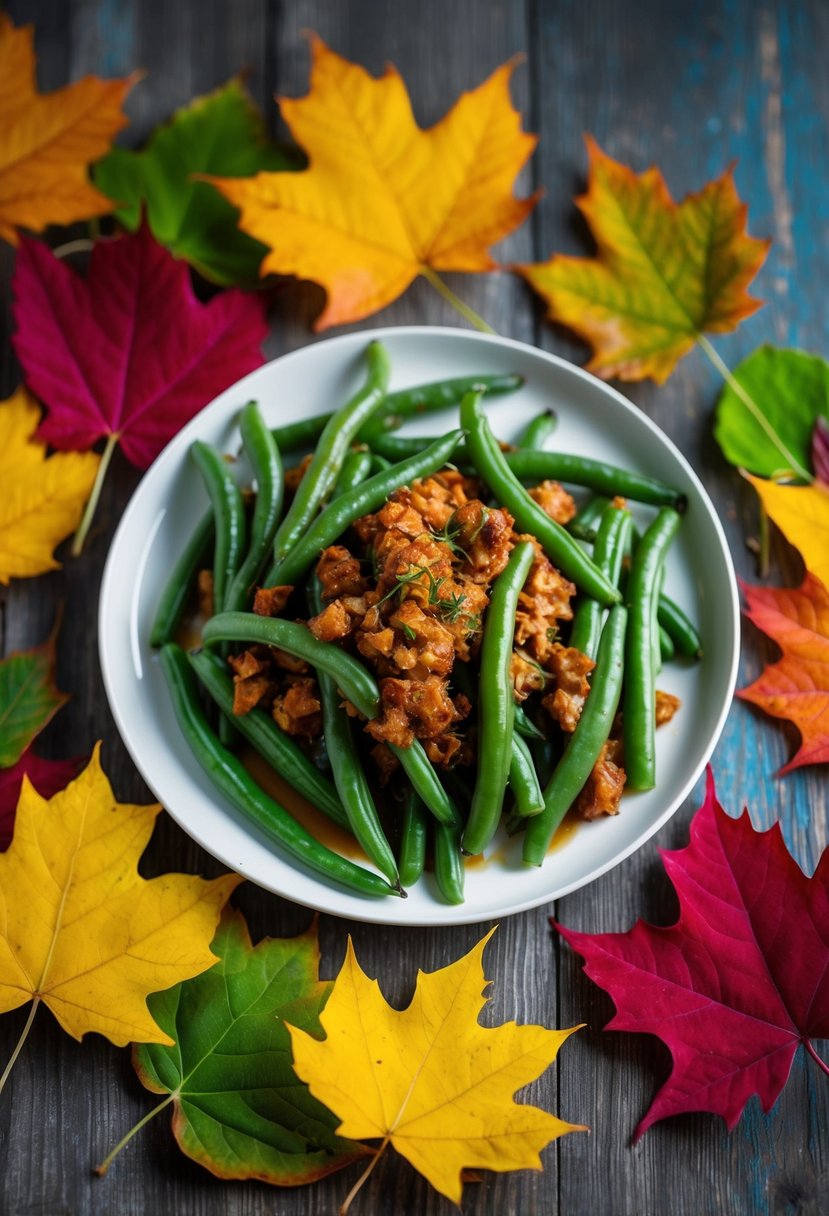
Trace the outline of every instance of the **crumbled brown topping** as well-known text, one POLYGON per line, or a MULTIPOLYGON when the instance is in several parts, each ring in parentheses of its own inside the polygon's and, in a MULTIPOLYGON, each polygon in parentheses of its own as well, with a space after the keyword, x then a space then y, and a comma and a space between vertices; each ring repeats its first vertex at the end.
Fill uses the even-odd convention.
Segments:
POLYGON ((555 679, 555 689, 542 699, 542 704, 566 732, 572 733, 578 721, 589 690, 588 676, 595 666, 594 661, 575 648, 554 644, 547 663, 555 679))
POLYGON ((655 726, 659 727, 671 721, 681 704, 680 698, 675 695, 656 689, 655 726))
POLYGON ((273 702, 272 715, 278 726, 289 735, 296 735, 314 738, 322 732, 322 715, 316 680, 309 677, 289 677, 290 681, 286 690, 275 697, 273 702))
POLYGON ((313 454, 309 453, 296 466, 286 469, 284 475, 284 482, 286 490, 290 493, 295 493, 313 458, 313 454))
POLYGON ((540 485, 530 489, 529 494, 548 516, 558 523, 563 526, 575 517, 577 509, 574 499, 557 481, 545 480, 540 485))
POLYGON ((611 737, 603 746, 587 782, 576 803, 576 811, 584 820, 593 820, 604 815, 617 815, 621 798, 624 789, 626 774, 622 764, 621 746, 620 741, 611 737))
POLYGON ((253 608, 254 613, 261 616, 274 617, 282 613, 293 590, 292 585, 280 585, 269 588, 258 588, 255 593, 253 608))

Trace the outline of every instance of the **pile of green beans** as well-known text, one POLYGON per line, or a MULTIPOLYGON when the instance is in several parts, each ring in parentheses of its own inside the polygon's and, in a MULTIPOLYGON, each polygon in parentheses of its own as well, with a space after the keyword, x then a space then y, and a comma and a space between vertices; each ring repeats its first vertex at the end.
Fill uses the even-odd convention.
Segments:
POLYGON ((552 409, 537 414, 522 431, 515 449, 505 451, 491 432, 480 398, 519 390, 524 378, 513 374, 482 375, 435 382, 389 393, 390 361, 381 342, 367 347, 365 382, 344 406, 334 412, 269 429, 256 402, 244 406, 238 423, 256 495, 243 494, 231 463, 209 445, 196 441, 191 450, 211 502, 170 573, 151 630, 179 726, 200 764, 229 803, 289 857, 321 877, 361 896, 403 895, 430 869, 438 898, 452 905, 463 901, 465 856, 487 850, 507 808, 507 830, 523 832, 523 861, 540 865, 560 824, 587 781, 622 705, 627 785, 638 791, 654 787, 655 677, 663 660, 701 657, 701 640, 690 618, 662 590, 665 557, 686 505, 682 493, 652 478, 550 447, 558 420, 552 409), (393 816, 381 813, 347 705, 368 721, 380 713, 380 687, 364 663, 340 645, 319 640, 289 607, 284 616, 262 616, 250 611, 257 586, 303 588, 311 615, 323 608, 314 566, 322 551, 343 539, 354 521, 379 510, 394 491, 435 473, 455 459, 479 478, 493 502, 513 514, 516 532, 532 535, 579 592, 567 643, 595 660, 589 691, 574 731, 560 739, 536 711, 515 702, 510 671, 518 600, 534 559, 534 544, 519 540, 490 590, 478 663, 454 662, 451 683, 471 701, 478 762, 473 785, 458 770, 436 770, 417 737, 408 748, 388 745, 403 769, 393 816), (329 777, 261 708, 233 715, 234 685, 225 655, 250 644, 272 648, 307 663, 317 680, 329 777), (257 784, 233 749, 244 739, 295 791, 354 838, 374 870, 331 852, 257 784), (548 478, 594 492, 566 530, 554 522, 524 488, 548 478), (176 642, 200 569, 213 571, 213 614, 202 629, 203 648, 186 655, 176 642), (400 437, 394 433, 407 418, 459 406, 461 427, 434 439, 400 437), (314 454, 286 508, 282 456, 311 447, 314 454), (626 506, 609 502, 617 496, 658 509, 642 535, 626 506))

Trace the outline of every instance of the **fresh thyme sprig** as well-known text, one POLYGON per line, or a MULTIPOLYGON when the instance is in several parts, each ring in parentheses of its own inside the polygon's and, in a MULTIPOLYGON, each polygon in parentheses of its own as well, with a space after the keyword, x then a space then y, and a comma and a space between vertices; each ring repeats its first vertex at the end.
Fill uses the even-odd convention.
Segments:
MULTIPOLYGON (((446 576, 435 577, 427 564, 412 564, 408 570, 395 576, 395 584, 377 603, 378 607, 387 600, 401 592, 404 587, 419 580, 425 574, 428 580, 427 602, 431 606, 436 607, 440 616, 450 624, 456 624, 463 614, 467 598, 463 593, 454 593, 444 596, 440 596, 440 591, 446 581, 446 576)), ((475 632, 480 625, 480 619, 478 615, 467 614, 469 633, 475 632)), ((408 638, 409 633, 404 625, 404 632, 408 638)))

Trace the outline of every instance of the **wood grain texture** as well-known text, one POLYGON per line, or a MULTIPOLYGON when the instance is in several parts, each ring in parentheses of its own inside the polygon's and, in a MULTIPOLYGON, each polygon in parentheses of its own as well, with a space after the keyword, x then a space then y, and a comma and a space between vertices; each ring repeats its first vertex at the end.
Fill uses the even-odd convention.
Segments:
MULTIPOLYGON (((405 75, 419 120, 428 125, 509 55, 524 51, 528 60, 514 75, 514 97, 542 142, 522 185, 548 190, 534 218, 498 249, 504 262, 545 258, 551 251, 583 252, 590 244, 568 197, 583 187, 585 156, 580 134, 591 130, 607 150, 639 168, 658 162, 676 196, 698 187, 736 157, 739 190, 750 203, 752 232, 774 237, 775 247, 758 285, 769 306, 717 347, 732 365, 765 339, 827 352, 829 252, 829 81, 825 69, 829 9, 818 0, 773 3, 582 0, 423 0, 409 7, 367 0, 240 1, 12 0, 11 16, 36 24, 40 86, 51 89, 90 71, 113 76, 141 66, 149 73, 128 101, 131 125, 120 139, 132 147, 177 107, 243 68, 273 134, 283 133, 272 94, 299 95, 307 88, 308 50, 302 30, 315 29, 337 50, 379 72, 390 59, 405 75)), ((639 916, 666 924, 677 911, 655 849, 685 844, 694 798, 648 846, 604 878, 558 904, 505 920, 487 950, 486 971, 496 981, 484 1019, 588 1026, 563 1047, 561 1061, 524 1095, 593 1131, 546 1149, 543 1173, 485 1177, 465 1188, 465 1214, 629 1215, 769 1212, 815 1216, 829 1210, 829 1088, 812 1065, 798 1058, 788 1088, 768 1116, 754 1102, 733 1135, 710 1116, 687 1116, 657 1125, 633 1148, 630 1133, 670 1067, 667 1052, 652 1038, 601 1033, 613 1007, 547 927, 549 914, 585 931, 625 929, 639 916)), ((299 1214, 335 1211, 346 1189, 343 1177, 277 1194, 261 1184, 221 1184, 179 1154, 164 1115, 131 1144, 103 1181, 90 1168, 151 1104, 124 1053, 95 1037, 76 1045, 43 1013, 0 1103, 0 1211, 30 1216, 299 1214)), ((53 757, 78 754, 103 737, 105 765, 120 799, 150 800, 109 715, 97 664, 97 597, 102 567, 116 522, 139 478, 118 456, 84 557, 51 575, 0 591, 0 638, 4 652, 41 641, 63 603, 58 680, 74 697, 41 737, 42 752, 53 757)), ((713 761, 721 796, 732 812, 748 800, 756 825, 781 820, 787 841, 805 868, 811 869, 827 842, 826 770, 802 770, 778 782, 773 775, 792 750, 791 732, 736 703, 713 761)), ((673 437, 701 475, 724 520, 740 574, 754 578, 742 538, 756 526, 752 496, 725 465, 710 435, 710 417, 718 386, 716 374, 695 351, 661 390, 635 385, 628 394, 673 437)), ((408 1001, 417 968, 433 970, 466 951, 483 927, 399 930, 322 918, 323 975, 335 975, 350 931, 362 963, 396 1004, 408 1001)), ((583 349, 546 325, 522 283, 504 275, 456 277, 451 284, 500 332, 581 361, 583 349)), ((448 1216, 455 1210, 391 1155, 379 1167, 354 1211, 448 1216)), ((290 284, 275 298, 267 354, 274 356, 315 340, 308 327, 322 300, 312 284, 290 284)), ((164 817, 141 868, 148 874, 175 868, 212 875, 221 868, 164 817)), ((294 934, 308 924, 308 911, 248 886, 237 896, 255 936, 294 934)), ((457 323, 425 283, 418 283, 376 323, 457 323)), ((0 389, 4 396, 18 378, 9 347, 11 250, 0 246, 0 389)), ((773 649, 748 626, 740 682, 752 679, 773 649)), ((797 562, 776 541, 774 581, 797 582, 797 562)), ((0 1021, 0 1057, 6 1059, 24 1018, 16 1013, 0 1021)))

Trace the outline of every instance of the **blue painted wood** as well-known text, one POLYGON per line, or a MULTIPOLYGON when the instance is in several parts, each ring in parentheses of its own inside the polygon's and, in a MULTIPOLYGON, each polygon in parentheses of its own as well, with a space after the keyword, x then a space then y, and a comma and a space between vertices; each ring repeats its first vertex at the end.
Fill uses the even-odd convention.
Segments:
MULTIPOLYGON (((774 237, 774 248, 757 282, 757 294, 770 302, 734 335, 716 340, 719 351, 732 366, 763 340, 804 346, 827 354, 827 300, 813 288, 829 271, 829 246, 824 242, 827 86, 813 49, 825 25, 826 11, 810 5, 759 7, 734 2, 688 6, 659 4, 538 6, 537 30, 546 86, 542 103, 541 179, 582 189, 585 161, 579 133, 590 130, 607 151, 639 170, 659 163, 675 198, 697 189, 735 160, 738 189, 750 203, 750 231, 774 237)), ((711 1117, 687 1116, 649 1131, 634 1151, 625 1140, 669 1069, 668 1053, 647 1040, 609 1034, 604 1040, 577 1039, 578 1065, 561 1073, 562 1105, 590 1093, 581 1110, 597 1109, 594 1135, 560 1151, 560 1209, 602 1212, 670 1211, 674 1213, 783 1211, 787 1195, 794 1211, 820 1211, 826 1202, 826 1143, 813 1133, 829 1117, 829 1097, 813 1063, 798 1058, 789 1087, 768 1116, 752 1101, 738 1131, 729 1138, 711 1117)), ((739 702, 733 708, 713 762, 721 798, 732 814, 748 801, 756 826, 780 820, 788 845, 805 869, 812 870, 827 840, 826 782, 819 770, 800 771, 778 782, 773 775, 792 753, 794 733, 739 702)), ((686 358, 665 387, 625 386, 631 397, 673 437, 701 474, 723 518, 740 575, 751 581, 755 575, 741 539, 755 528, 753 495, 726 466, 710 435, 711 411, 719 389, 718 375, 699 351, 686 358)), ((557 913, 566 924, 591 931, 626 928, 638 916, 670 924, 674 903, 649 847, 614 874, 560 902, 557 913)), ((562 1025, 587 1016, 592 1029, 606 1021, 613 1010, 578 974, 578 962, 566 952, 561 958, 560 1013, 562 1025)), ((561 205, 560 190, 552 190, 540 209, 540 252, 584 252, 591 247, 581 224, 561 205)), ((740 686, 751 680, 776 650, 747 625, 740 686)), ((673 848, 684 845, 698 793, 653 842, 673 848)), ((774 581, 793 583, 800 578, 799 561, 779 539, 774 545, 774 581)), ((544 327, 539 341, 550 350, 579 355, 571 340, 544 327)))
MULTIPOLYGON (((359 0, 298 0, 294 3, 136 0, 11 0, 11 16, 36 23, 41 88, 54 88, 89 71, 112 76, 143 66, 149 75, 132 93, 122 142, 132 147, 177 107, 243 69, 274 134, 281 131, 272 93, 300 95, 307 87, 308 51, 301 30, 314 28, 338 50, 378 72, 392 59, 410 85, 418 119, 431 124, 465 90, 517 50, 529 57, 514 77, 514 96, 542 140, 524 184, 548 190, 533 219, 498 250, 505 261, 539 260, 555 250, 587 252, 590 239, 567 198, 584 186, 583 131, 592 131, 608 151, 639 169, 658 162, 675 197, 696 189, 736 158, 737 186, 750 204, 751 230, 776 242, 756 287, 768 306, 716 346, 731 365, 765 339, 827 352, 829 257, 829 81, 825 69, 829 8, 820 0, 615 3, 611 0, 427 1, 405 8, 359 0)), ((625 929, 639 916, 669 924, 677 909, 655 848, 683 846, 699 791, 652 843, 590 887, 549 908, 507 919, 488 948, 487 968, 497 981, 484 1020, 588 1025, 563 1048, 562 1063, 526 1091, 526 1098, 594 1128, 590 1137, 572 1135, 543 1153, 544 1173, 490 1176, 466 1188, 464 1212, 614 1216, 782 1213, 814 1216, 829 1210, 829 1086, 810 1060, 797 1058, 787 1090, 767 1115, 754 1099, 734 1134, 704 1114, 665 1121, 633 1148, 629 1135, 671 1065, 666 1050, 650 1037, 602 1033, 613 1006, 548 930, 547 913, 589 931, 625 929)), ((0 1103, 0 1211, 31 1214, 158 1213, 194 1216, 221 1211, 237 1216, 277 1211, 287 1216, 335 1209, 345 1190, 341 1177, 276 1196, 261 1184, 221 1184, 177 1153, 164 1118, 149 1126, 101 1182, 88 1169, 150 1104, 122 1053, 98 1039, 75 1045, 44 1014, 0 1103)), ((138 477, 117 457, 97 528, 83 557, 52 576, 0 590, 0 637, 5 651, 41 640, 64 601, 58 681, 74 698, 42 737, 45 755, 74 755, 102 736, 106 766, 121 799, 149 799, 108 714, 96 662, 95 611, 100 570, 116 521, 138 477)), ((780 819, 787 841, 804 866, 812 869, 827 840, 825 769, 773 777, 794 749, 793 732, 736 703, 713 761, 722 800, 733 814, 747 801, 758 826, 780 819)), ((629 395, 674 438, 699 470, 723 517, 740 574, 754 578, 742 539, 756 521, 751 493, 723 462, 709 431, 718 375, 698 351, 684 360, 665 387, 628 386, 629 395)), ((479 927, 399 932, 325 918, 320 923, 324 972, 335 974, 350 930, 361 959, 397 1004, 408 1000, 417 966, 431 970, 466 951, 480 935, 479 927)), ((582 360, 580 344, 545 324, 524 285, 507 275, 455 277, 453 286, 501 332, 582 360)), ((391 1155, 379 1167, 355 1212, 448 1214, 452 1209, 391 1155)), ((313 286, 295 285, 278 294, 268 350, 273 355, 313 340, 307 325, 321 304, 313 286)), ((166 819, 160 824, 144 865, 148 874, 172 868, 216 873, 215 863, 166 819)), ((238 897, 256 935, 297 933, 308 921, 302 908, 245 887, 238 897)), ((380 323, 456 323, 442 301, 422 282, 377 318, 380 323)), ((16 380, 8 340, 11 251, 0 248, 0 377, 3 396, 16 380)), ((740 682, 751 680, 775 649, 748 627, 740 682)), ((798 561, 779 539, 774 544, 774 580, 795 583, 798 561)), ((0 1059, 7 1055, 23 1020, 15 1013, 0 1020, 0 1059)))

